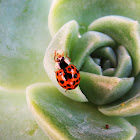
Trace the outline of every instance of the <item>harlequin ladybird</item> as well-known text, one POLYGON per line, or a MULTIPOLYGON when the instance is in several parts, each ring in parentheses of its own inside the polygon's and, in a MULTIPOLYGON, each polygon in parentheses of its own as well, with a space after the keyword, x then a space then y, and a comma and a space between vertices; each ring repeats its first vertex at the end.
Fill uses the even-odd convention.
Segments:
POLYGON ((80 74, 78 69, 73 65, 69 65, 71 60, 67 55, 66 53, 66 58, 64 58, 64 52, 63 52, 59 50, 57 52, 55 51, 54 59, 55 61, 55 68, 58 69, 60 69, 54 73, 56 73, 56 78, 60 86, 67 90, 75 89, 79 84, 80 82, 80 74))

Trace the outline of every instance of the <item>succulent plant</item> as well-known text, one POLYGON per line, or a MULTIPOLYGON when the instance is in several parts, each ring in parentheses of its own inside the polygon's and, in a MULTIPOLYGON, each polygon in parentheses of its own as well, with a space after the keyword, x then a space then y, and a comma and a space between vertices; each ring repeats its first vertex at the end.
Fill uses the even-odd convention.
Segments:
POLYGON ((139 22, 140 4, 139 0, 130 1, 112 0, 57 0, 53 1, 49 14, 49 29, 52 39, 48 46, 50 38, 47 28, 47 14, 51 0, 45 1, 12 1, 7 0, 0 2, 3 8, 0 17, 3 19, 0 25, 0 30, 3 34, 0 35, 1 57, 0 62, 0 67, 1 100, 0 119, 2 124, 0 128, 2 140, 23 140, 21 139, 32 140, 38 139, 45 140, 49 139, 58 140, 90 140, 94 139, 99 140, 130 140, 132 139, 139 140, 140 123, 139 108, 139 101, 140 61, 140 27, 139 22), (81 80, 79 86, 75 89, 65 91, 58 83, 55 76, 55 67, 54 54, 55 50, 61 50, 67 53, 71 60, 71 64, 75 65, 80 70, 81 80), (27 110, 27 105, 25 101, 25 86, 26 88, 26 95, 28 106, 38 124, 38 126, 27 110), (14 10, 13 15, 8 8, 11 4, 11 11, 14 10), (39 126, 41 127, 45 134, 40 130, 39 126), (43 67, 44 60, 44 69, 43 67))
POLYGON ((28 104, 38 123, 44 131, 50 138, 55 140, 63 139, 67 139, 71 140, 76 139, 82 140, 101 139, 112 139, 121 140, 134 139, 132 138, 138 139, 138 135, 135 137, 138 125, 135 122, 131 116, 137 115, 136 117, 136 122, 139 120, 139 88, 140 56, 140 25, 135 11, 140 10, 139 7, 132 8, 130 14, 128 7, 138 2, 134 1, 130 5, 130 1, 125 2, 125 7, 123 2, 117 1, 109 1, 99 2, 93 0, 89 1, 74 1, 62 0, 53 2, 49 15, 49 27, 51 34, 53 37, 46 51, 44 59, 44 67, 49 77, 53 84, 47 83, 40 83, 32 85, 27 88, 27 98, 28 104), (67 91, 59 85, 55 76, 55 67, 54 54, 55 50, 61 50, 67 53, 71 60, 71 64, 73 64, 80 70, 81 80, 79 85, 76 89, 67 91), (115 5, 116 10, 112 5, 115 5), (106 10, 108 12, 102 12, 106 10), (123 117, 129 117, 127 118, 121 118, 123 117))

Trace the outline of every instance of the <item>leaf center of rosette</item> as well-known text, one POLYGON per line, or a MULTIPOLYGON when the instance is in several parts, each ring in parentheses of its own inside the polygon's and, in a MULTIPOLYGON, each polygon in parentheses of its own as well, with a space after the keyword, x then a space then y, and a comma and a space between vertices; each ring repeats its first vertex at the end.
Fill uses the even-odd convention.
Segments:
POLYGON ((72 62, 80 71, 81 76, 81 80, 80 87, 82 91, 86 96, 90 102, 97 104, 106 104, 111 102, 123 96, 131 87, 133 83, 134 78, 123 78, 121 77, 126 77, 130 75, 132 70, 132 65, 131 58, 125 47, 121 46, 116 47, 116 44, 114 40, 106 34, 95 31, 89 31, 84 34, 81 37, 71 53, 70 54, 71 59, 72 57, 72 62), (123 85, 127 84, 127 86, 123 85), (108 77, 111 76, 113 77, 108 77))
MULTIPOLYGON (((74 100, 84 102, 88 100, 92 103, 100 105, 110 103, 122 97, 129 91, 133 84, 135 78, 125 78, 131 75, 132 71, 132 64, 135 68, 135 64, 132 63, 134 59, 130 60, 132 56, 130 52, 131 49, 128 49, 127 44, 122 44, 120 40, 120 43, 117 35, 115 39, 115 37, 111 35, 100 32, 97 30, 88 31, 80 36, 79 35, 79 24, 75 21, 71 21, 62 26, 62 27, 56 34, 52 40, 48 48, 47 49, 44 61, 44 65, 47 72, 50 78, 58 89, 62 93, 66 96, 74 100), (73 64, 77 67, 80 72, 81 77, 80 86, 73 90, 65 92, 65 90, 58 83, 55 76, 55 72, 54 65, 55 65, 54 58, 54 54, 55 50, 61 50, 67 53, 71 60, 71 64, 73 64)), ((108 32, 113 32, 113 29, 108 32)))

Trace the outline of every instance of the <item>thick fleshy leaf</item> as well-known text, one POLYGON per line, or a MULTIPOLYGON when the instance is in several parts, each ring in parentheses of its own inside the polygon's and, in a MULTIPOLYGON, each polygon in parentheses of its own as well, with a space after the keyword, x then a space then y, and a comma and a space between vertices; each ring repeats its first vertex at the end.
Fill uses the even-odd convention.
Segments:
POLYGON ((108 47, 102 47, 104 48, 100 48, 95 51, 91 54, 91 56, 97 58, 95 57, 107 60, 111 60, 110 61, 113 67, 116 67, 117 65, 117 61, 116 56, 112 48, 108 47))
POLYGON ((97 110, 95 106, 89 103, 82 103, 73 101, 64 96, 56 89, 54 85, 49 84, 45 83, 38 83, 40 84, 35 84, 28 87, 27 90, 27 98, 28 104, 37 121, 46 134, 52 139, 55 140, 65 140, 63 139, 72 140, 99 140, 103 139, 112 140, 132 140, 135 135, 135 128, 130 125, 125 119, 117 117, 108 117, 102 114, 97 110), (106 125, 109 125, 109 129, 106 128, 106 125))
POLYGON ((47 25, 48 19, 48 13, 50 5, 50 4, 52 0, 11 0, 3 0, 1 1, 0 2, 0 85, 7 88, 12 89, 17 89, 24 88, 28 85, 37 82, 45 81, 44 82, 49 80, 45 73, 42 62, 44 55, 44 53, 49 41, 50 41, 50 37, 47 25))
POLYGON ((119 16, 107 16, 96 20, 92 23, 89 25, 88 30, 92 31, 98 31, 106 34, 113 38, 116 41, 120 44, 124 46, 128 51, 132 59, 133 65, 133 75, 136 76, 140 71, 140 29, 139 31, 140 27, 139 22, 125 17, 119 16))
POLYGON ((70 55, 70 57, 74 65, 79 69, 80 69, 85 60, 86 57, 90 55, 93 51, 104 46, 108 46, 112 47, 115 46, 115 42, 108 36, 99 32, 89 31, 84 34, 76 45, 72 50, 73 50, 70 55))
POLYGON ((74 100, 82 102, 87 102, 87 100, 85 96, 81 91, 79 87, 73 90, 69 90, 67 91, 58 84, 56 77, 55 71, 56 71, 55 67, 54 54, 56 50, 61 50, 68 54, 69 56, 69 53, 72 49, 74 46, 73 47, 73 42, 75 42, 78 37, 78 25, 76 21, 70 21, 61 28, 54 37, 48 47, 46 51, 46 53, 44 59, 44 65, 46 72, 47 70, 48 75, 52 81, 61 92, 62 93, 66 96, 74 100))
POLYGON ((110 77, 114 75, 115 69, 114 68, 110 68, 108 69, 107 69, 102 72, 104 76, 110 76, 110 77))
POLYGON ((140 21, 139 15, 140 11, 140 1, 138 0, 124 0, 126 1, 118 0, 75 0, 55 0, 52 5, 51 8, 49 16, 49 28, 52 35, 53 35, 66 23, 71 20, 75 20, 79 23, 81 31, 82 32, 86 32, 87 30, 88 25, 96 19, 97 19, 104 16, 111 15, 119 15, 131 18, 140 21))
POLYGON ((81 71, 92 73, 99 75, 102 75, 102 71, 100 66, 95 63, 93 59, 89 56, 87 57, 86 58, 83 65, 82 64, 81 71))
POLYGON ((102 69, 104 70, 108 69, 112 67, 110 60, 105 60, 103 64, 102 69))
POLYGON ((100 65, 101 61, 101 59, 99 58, 93 58, 94 62, 98 65, 100 65))
POLYGON ((116 100, 117 99, 118 99, 128 92, 132 86, 133 84, 134 78, 120 78, 122 79, 115 77, 110 77, 98 75, 93 74, 85 72, 81 72, 80 74, 81 76, 81 80, 80 85, 81 89, 86 96, 90 102, 100 105, 102 104, 106 104, 116 100))
POLYGON ((121 46, 117 49, 118 59, 118 65, 115 71, 114 76, 117 77, 126 77, 130 76, 132 69, 132 63, 131 58, 126 49, 122 46, 121 46))
POLYGON ((25 92, 19 91, 17 92, 4 90, 0 89, 0 140, 39 140, 49 140, 49 139, 43 132, 36 123, 32 115, 29 111, 26 101, 26 99, 25 92))
POLYGON ((138 116, 128 117, 125 118, 136 128, 136 135, 133 140, 139 140, 140 138, 140 115, 136 115, 138 116))
POLYGON ((125 96, 121 99, 109 105, 101 106, 99 106, 99 111, 100 111, 104 114, 110 116, 131 116, 135 115, 140 114, 140 73, 135 80, 133 86, 127 95, 125 96))

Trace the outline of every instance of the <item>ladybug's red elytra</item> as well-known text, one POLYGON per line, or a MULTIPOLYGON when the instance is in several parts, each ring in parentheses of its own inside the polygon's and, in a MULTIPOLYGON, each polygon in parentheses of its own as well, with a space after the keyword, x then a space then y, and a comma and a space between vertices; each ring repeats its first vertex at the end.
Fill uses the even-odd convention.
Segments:
POLYGON ((67 90, 71 90, 76 88, 79 85, 80 81, 80 74, 78 69, 73 65, 69 65, 71 60, 67 55, 66 53, 66 58, 64 58, 64 51, 58 50, 57 52, 56 50, 54 54, 55 68, 59 70, 55 72, 56 74, 56 78, 60 86, 67 90))

